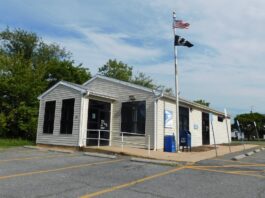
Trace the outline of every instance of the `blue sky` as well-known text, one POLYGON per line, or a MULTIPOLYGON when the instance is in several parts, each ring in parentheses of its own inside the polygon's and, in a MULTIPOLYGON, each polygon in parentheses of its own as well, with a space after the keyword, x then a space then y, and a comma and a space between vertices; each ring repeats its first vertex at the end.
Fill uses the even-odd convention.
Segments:
POLYGON ((173 35, 172 30, 172 11, 176 11, 177 17, 191 23, 189 30, 178 30, 178 34, 192 42, 195 46, 191 48, 179 47, 180 96, 190 100, 203 99, 210 102, 212 107, 222 111, 225 107, 233 115, 250 111, 251 106, 258 112, 265 113, 265 36, 265 1, 253 0, 160 0, 145 1, 141 0, 91 0, 87 1, 69 0, 30 0, 18 1, 10 0, 6 1, 2 0, 0 10, 0 31, 8 27, 13 28, 20 28, 38 33, 45 42, 55 42, 73 53, 73 57, 77 63, 83 63, 84 66, 89 68, 92 74, 96 74, 98 67, 103 65, 107 60, 116 58, 134 67, 135 72, 143 72, 155 79, 155 83, 165 85, 169 87, 174 87, 173 35))

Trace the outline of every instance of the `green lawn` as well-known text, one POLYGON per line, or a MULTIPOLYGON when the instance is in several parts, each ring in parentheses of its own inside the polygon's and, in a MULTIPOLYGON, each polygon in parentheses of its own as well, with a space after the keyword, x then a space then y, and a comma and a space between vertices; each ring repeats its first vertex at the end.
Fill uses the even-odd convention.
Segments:
POLYGON ((28 145, 34 145, 34 142, 28 140, 18 139, 12 139, 0 138, 0 149, 14 147, 28 145))

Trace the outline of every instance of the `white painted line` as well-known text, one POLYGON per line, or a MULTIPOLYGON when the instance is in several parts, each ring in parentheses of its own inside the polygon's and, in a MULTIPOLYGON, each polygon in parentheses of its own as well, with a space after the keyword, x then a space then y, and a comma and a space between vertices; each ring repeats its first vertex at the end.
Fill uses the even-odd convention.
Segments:
POLYGON ((115 159, 118 157, 114 155, 111 155, 99 153, 86 152, 83 154, 87 156, 97 157, 106 158, 115 159))

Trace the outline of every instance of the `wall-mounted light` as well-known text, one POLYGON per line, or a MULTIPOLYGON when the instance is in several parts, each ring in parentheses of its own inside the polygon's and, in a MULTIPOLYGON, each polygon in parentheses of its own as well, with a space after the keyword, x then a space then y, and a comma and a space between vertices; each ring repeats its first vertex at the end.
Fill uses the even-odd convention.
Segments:
POLYGON ((129 95, 129 100, 131 101, 135 101, 136 99, 134 95, 129 95))

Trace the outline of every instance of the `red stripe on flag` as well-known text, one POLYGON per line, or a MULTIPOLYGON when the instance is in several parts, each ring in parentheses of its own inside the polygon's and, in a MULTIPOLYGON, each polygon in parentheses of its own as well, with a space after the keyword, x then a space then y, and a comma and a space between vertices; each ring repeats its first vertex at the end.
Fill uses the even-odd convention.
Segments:
POLYGON ((188 29, 188 27, 191 25, 189 23, 185 22, 184 22, 181 20, 174 20, 173 24, 173 28, 188 29))

